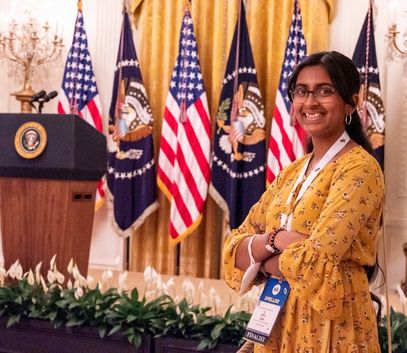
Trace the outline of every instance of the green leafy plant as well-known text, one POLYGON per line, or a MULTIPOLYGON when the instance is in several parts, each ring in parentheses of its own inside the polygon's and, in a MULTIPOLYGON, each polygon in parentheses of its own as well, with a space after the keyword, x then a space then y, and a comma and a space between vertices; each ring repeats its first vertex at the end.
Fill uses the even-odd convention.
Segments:
POLYGON ((108 321, 108 316, 111 310, 111 308, 121 297, 117 290, 113 288, 108 289, 106 292, 100 292, 98 285, 96 288, 85 291, 83 295, 79 297, 75 295, 75 290, 71 289, 62 292, 62 297, 58 300, 55 301, 56 305, 64 314, 60 315, 61 317, 65 317, 65 324, 67 327, 82 326, 96 327, 100 337, 104 337, 112 328, 112 326, 108 321))
MULTIPOLYGON (((28 318, 39 319, 50 321, 54 327, 59 327, 63 325, 67 320, 65 311, 61 310, 59 303, 61 300, 61 298, 64 294, 62 288, 58 286, 53 287, 46 291, 45 292, 41 285, 35 283, 31 285, 32 290, 31 293, 31 303, 28 307, 28 318)), ((25 281, 20 281, 23 283, 25 281)), ((26 283, 30 286, 28 282, 26 283)))
POLYGON ((94 287, 90 287, 91 279, 85 279, 80 273, 75 264, 71 263, 68 267, 69 278, 65 287, 61 286, 65 280, 64 276, 58 271, 53 258, 46 279, 41 274, 40 263, 33 273, 31 270, 23 275, 21 266, 17 262, 6 272, 0 265, 0 317, 7 317, 7 327, 19 323, 22 318, 40 319, 48 321, 55 327, 93 327, 97 329, 100 337, 109 336, 119 332, 125 336, 130 343, 138 347, 142 344, 143 335, 150 335, 155 338, 168 337, 196 340, 199 344, 199 349, 211 349, 220 343, 228 343, 236 345, 240 343, 243 335, 244 329, 249 317, 247 313, 232 313, 230 308, 224 316, 210 314, 211 308, 190 304, 185 298, 177 303, 168 295, 159 295, 156 299, 147 300, 145 296, 140 296, 136 288, 129 292, 124 291, 125 285, 118 289, 112 288, 102 291, 99 284, 94 287))
POLYGON ((198 340, 202 339, 204 337, 207 330, 205 327, 200 325, 208 316, 207 314, 210 308, 189 304, 186 299, 182 299, 179 303, 175 303, 172 299, 166 306, 164 320, 162 320, 162 324, 160 336, 167 336, 177 338, 184 338, 198 340))
POLYGON ((27 279, 23 279, 12 283, 8 286, 4 287, 0 287, 0 316, 8 316, 7 327, 8 327, 14 324, 19 321, 21 317, 28 317, 30 313, 30 309, 32 306, 33 291, 34 293, 37 289, 28 284, 27 279))
POLYGON ((238 312, 231 312, 231 306, 224 315, 225 316, 218 315, 210 317, 199 323, 203 327, 208 326, 210 329, 210 335, 205 335, 198 346, 198 349, 211 349, 221 343, 239 346, 243 344, 243 335, 247 324, 250 318, 250 314, 242 311, 238 312))
MULTIPOLYGON (((391 341, 392 339, 392 352, 397 353, 407 353, 407 316, 399 312, 395 312, 393 308, 391 308, 390 313, 391 341)), ((381 347, 381 351, 384 353, 388 352, 388 339, 387 324, 388 316, 384 316, 379 327, 379 338, 381 347)))
POLYGON ((109 333, 109 335, 119 331, 123 332, 130 342, 136 346, 140 346, 144 334, 158 335, 160 331, 161 325, 160 323, 164 315, 163 308, 170 299, 168 296, 161 296, 154 300, 147 302, 145 297, 139 299, 139 294, 136 288, 131 291, 129 296, 125 295, 121 296, 112 307, 108 310, 106 315, 107 321, 112 327, 109 333))

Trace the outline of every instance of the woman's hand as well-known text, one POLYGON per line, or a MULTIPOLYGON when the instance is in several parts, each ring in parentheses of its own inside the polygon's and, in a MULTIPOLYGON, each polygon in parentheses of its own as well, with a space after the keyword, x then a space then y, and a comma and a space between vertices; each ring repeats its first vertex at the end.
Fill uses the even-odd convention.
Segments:
MULTIPOLYGON (((296 232, 290 231, 281 231, 277 233, 274 239, 274 243, 277 248, 282 251, 286 248, 292 243, 296 242, 303 241, 308 238, 308 235, 296 232)), ((272 255, 265 247, 267 237, 268 239, 268 234, 256 234, 252 243, 252 254, 254 258, 255 262, 265 262, 266 259, 270 258, 272 255)), ((244 271, 249 267, 250 263, 250 259, 248 253, 248 246, 250 238, 251 237, 247 237, 239 244, 237 249, 236 256, 235 264, 237 268, 244 271)))
POLYGON ((267 273, 276 277, 283 278, 284 278, 284 276, 280 270, 279 265, 279 255, 275 255, 275 256, 269 258, 263 262, 262 270, 267 273))
MULTIPOLYGON (((277 248, 282 251, 286 249, 290 244, 297 242, 301 242, 307 239, 309 236, 305 234, 297 232, 289 231, 279 231, 274 238, 274 243, 277 248)), ((271 275, 282 278, 285 278, 279 267, 279 255, 275 255, 263 261, 263 270, 271 275)))
POLYGON ((274 238, 274 244, 276 248, 282 251, 286 249, 292 243, 305 241, 309 236, 309 235, 293 231, 279 231, 274 238))
MULTIPOLYGON (((251 248, 253 257, 256 262, 261 262, 271 256, 271 253, 265 248, 266 240, 269 234, 257 234, 252 236, 254 237, 251 248)), ((245 271, 250 265, 250 260, 248 252, 248 248, 250 237, 247 237, 239 244, 237 249, 236 256, 235 264, 238 269, 245 271)))

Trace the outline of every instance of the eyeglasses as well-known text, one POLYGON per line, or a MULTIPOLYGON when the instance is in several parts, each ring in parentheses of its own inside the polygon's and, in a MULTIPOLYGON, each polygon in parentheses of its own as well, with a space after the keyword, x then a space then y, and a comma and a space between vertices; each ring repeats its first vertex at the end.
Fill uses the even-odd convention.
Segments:
POLYGON ((331 96, 336 92, 335 88, 329 85, 323 85, 318 87, 314 90, 308 90, 306 87, 302 86, 295 87, 294 89, 290 90, 290 92, 293 102, 298 103, 305 103, 308 98, 309 94, 312 93, 313 97, 320 103, 324 102, 329 101, 331 96))

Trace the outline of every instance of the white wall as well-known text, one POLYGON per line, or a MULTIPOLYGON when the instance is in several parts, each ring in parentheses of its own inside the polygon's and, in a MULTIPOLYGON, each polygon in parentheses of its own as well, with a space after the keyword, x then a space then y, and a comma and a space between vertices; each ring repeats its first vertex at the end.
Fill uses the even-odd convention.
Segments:
MULTIPOLYGON (((391 20, 389 6, 390 2, 397 6, 393 12, 394 20, 407 25, 407 4, 406 0, 376 0, 376 43, 382 90, 386 111, 386 222, 387 255, 391 262, 388 276, 390 284, 398 283, 404 275, 405 261, 401 246, 407 239, 407 142, 407 79, 401 63, 386 62, 386 48, 384 37, 391 20), (404 83, 400 78, 404 77, 404 83)), ((121 22, 121 0, 85 0, 83 10, 91 55, 103 108, 104 122, 106 127, 113 77, 113 68, 115 63, 121 22)), ((340 51, 351 57, 368 8, 368 0, 336 0, 336 15, 331 27, 330 36, 330 49, 340 51)), ((55 27, 56 22, 63 26, 63 34, 66 47, 70 47, 76 13, 76 0, 52 0, 34 1, 0 0, 0 31, 4 25, 5 20, 18 15, 23 4, 27 4, 47 18, 52 18, 50 24, 55 27)), ((124 241, 116 235, 110 225, 111 217, 111 206, 107 203, 96 215, 90 261, 92 266, 120 268, 123 264, 124 241)), ((19 106, 13 97, 7 95, 21 88, 12 79, 4 78, 4 65, 1 69, 2 84, 0 90, 0 112, 19 112, 19 106)), ((63 63, 61 69, 53 74, 44 86, 34 86, 34 90, 44 89, 48 90, 59 89, 62 79, 63 63)), ((56 100, 47 105, 44 112, 56 112, 56 100)))

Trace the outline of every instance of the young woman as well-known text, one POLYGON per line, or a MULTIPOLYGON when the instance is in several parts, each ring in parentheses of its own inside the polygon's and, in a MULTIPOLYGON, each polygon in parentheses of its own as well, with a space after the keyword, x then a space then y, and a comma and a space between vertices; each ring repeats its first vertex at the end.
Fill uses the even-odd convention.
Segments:
POLYGON ((369 283, 365 268, 375 266, 378 236, 384 197, 384 182, 380 166, 370 154, 370 146, 363 132, 359 116, 356 110, 360 85, 359 73, 351 60, 338 52, 322 52, 311 55, 294 70, 288 85, 293 108, 293 118, 310 136, 313 148, 312 152, 284 169, 250 211, 245 221, 227 240, 224 247, 224 269, 226 282, 235 290, 240 290, 243 276, 250 264, 249 245, 255 263, 261 263, 260 273, 282 278, 288 281, 291 290, 286 303, 278 317, 266 346, 256 345, 255 352, 315 352, 351 353, 356 352, 380 353, 376 317, 369 290, 369 283))

